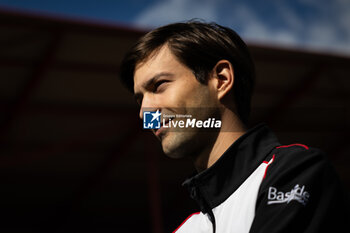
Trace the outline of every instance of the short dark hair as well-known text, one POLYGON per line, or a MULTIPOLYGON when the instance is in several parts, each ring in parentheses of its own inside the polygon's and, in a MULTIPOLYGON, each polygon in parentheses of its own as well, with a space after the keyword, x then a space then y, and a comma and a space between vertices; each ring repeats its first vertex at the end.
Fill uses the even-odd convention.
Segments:
POLYGON ((128 89, 133 92, 134 79, 133 78, 136 66, 147 59, 151 54, 164 45, 167 44, 172 52, 179 60, 183 64, 192 70, 197 80, 202 83, 206 84, 210 73, 217 63, 219 61, 223 59, 230 61, 234 69, 235 81, 234 80, 233 92, 238 114, 243 123, 247 123, 250 111, 250 104, 254 84, 255 74, 254 65, 247 46, 237 33, 229 28, 213 23, 205 23, 197 21, 190 21, 182 23, 175 23, 160 27, 151 31, 142 37, 131 49, 125 56, 121 66, 121 79, 128 89))

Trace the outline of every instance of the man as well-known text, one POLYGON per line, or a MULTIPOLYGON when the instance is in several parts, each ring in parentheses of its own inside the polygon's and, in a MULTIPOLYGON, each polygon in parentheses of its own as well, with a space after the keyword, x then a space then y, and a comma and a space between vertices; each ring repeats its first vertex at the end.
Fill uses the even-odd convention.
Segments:
POLYGON ((301 144, 281 145, 266 125, 259 125, 251 130, 246 129, 254 80, 254 66, 246 45, 236 33, 228 28, 217 25, 191 21, 192 22, 171 24, 154 30, 142 37, 126 56, 122 64, 121 78, 128 88, 133 91, 140 106, 140 118, 143 119, 145 109, 164 115, 160 128, 152 130, 160 141, 165 155, 174 158, 188 157, 192 159, 198 173, 183 184, 188 188, 190 195, 198 204, 201 211, 190 216, 175 232, 296 232, 346 232, 345 224, 347 219, 345 209, 346 196, 342 190, 337 177, 321 151, 313 149, 301 144), (182 124, 188 127, 180 127, 176 130, 170 127, 176 122, 180 125, 180 119, 175 119, 176 115, 189 115, 203 121, 216 119, 220 121, 220 127, 213 130, 201 127, 203 122, 199 124, 182 124))

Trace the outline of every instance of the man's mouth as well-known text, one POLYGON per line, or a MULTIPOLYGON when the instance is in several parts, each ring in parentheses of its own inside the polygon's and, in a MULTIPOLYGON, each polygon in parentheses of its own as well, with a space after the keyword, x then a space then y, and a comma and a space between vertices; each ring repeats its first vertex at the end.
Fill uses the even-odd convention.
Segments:
POLYGON ((169 122, 171 118, 166 118, 168 119, 163 119, 160 124, 160 128, 155 130, 154 129, 154 134, 158 137, 160 137, 163 132, 164 132, 165 128, 162 126, 165 126, 163 125, 168 126, 169 122))

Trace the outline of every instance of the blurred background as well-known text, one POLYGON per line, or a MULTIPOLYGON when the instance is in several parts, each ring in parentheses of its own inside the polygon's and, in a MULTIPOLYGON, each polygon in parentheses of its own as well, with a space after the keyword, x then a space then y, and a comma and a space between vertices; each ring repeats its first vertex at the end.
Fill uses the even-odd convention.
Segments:
POLYGON ((189 160, 170 160, 162 154, 159 143, 149 132, 142 130, 142 123, 138 118, 138 108, 131 95, 122 86, 118 79, 120 61, 127 50, 137 39, 152 28, 169 23, 197 18, 210 22, 214 21, 237 31, 247 43, 256 62, 257 78, 250 126, 266 121, 276 133, 283 144, 300 143, 319 148, 327 152, 346 189, 350 188, 350 172, 348 168, 350 148, 348 141, 349 121, 350 73, 350 2, 345 0, 264 1, 192 0, 179 0, 79 1, 0 0, 0 216, 0 232, 76 232, 172 232, 189 214, 199 211, 180 184, 195 170, 189 160))

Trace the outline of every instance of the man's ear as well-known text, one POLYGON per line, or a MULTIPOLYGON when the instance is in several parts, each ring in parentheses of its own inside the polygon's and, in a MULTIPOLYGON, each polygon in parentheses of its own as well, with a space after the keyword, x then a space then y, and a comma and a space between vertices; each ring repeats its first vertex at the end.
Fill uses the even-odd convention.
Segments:
POLYGON ((214 80, 212 80, 214 83, 217 94, 218 100, 222 100, 224 96, 225 96, 232 90, 234 82, 234 71, 231 63, 227 60, 219 60, 215 66, 212 71, 213 72, 213 76, 212 76, 214 80))

